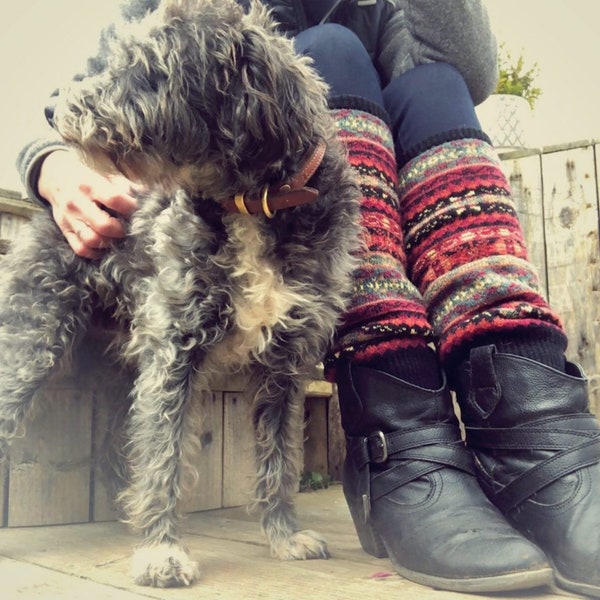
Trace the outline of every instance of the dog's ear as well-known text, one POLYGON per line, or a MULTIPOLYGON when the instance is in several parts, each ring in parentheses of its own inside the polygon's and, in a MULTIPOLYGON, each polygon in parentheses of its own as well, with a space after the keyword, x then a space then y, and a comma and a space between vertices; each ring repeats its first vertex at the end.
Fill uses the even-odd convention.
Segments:
POLYGON ((241 36, 235 48, 234 62, 221 109, 221 123, 231 123, 231 132, 234 154, 252 161, 256 167, 277 162, 283 158, 304 153, 308 145, 319 135, 320 120, 325 108, 327 87, 311 67, 309 59, 296 55, 292 42, 276 31, 275 25, 264 6, 257 2, 253 2, 249 12, 242 18, 241 36))

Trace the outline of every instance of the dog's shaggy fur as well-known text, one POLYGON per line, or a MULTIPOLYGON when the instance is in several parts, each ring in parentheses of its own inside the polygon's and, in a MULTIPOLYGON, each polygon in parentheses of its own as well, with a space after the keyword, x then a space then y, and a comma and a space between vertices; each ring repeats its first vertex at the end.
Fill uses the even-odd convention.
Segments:
POLYGON ((195 394, 210 389, 212 377, 229 369, 247 370, 257 442, 256 501, 262 509, 262 525, 274 555, 286 560, 326 557, 327 548, 318 534, 297 529, 291 498, 297 486, 301 451, 303 381, 328 348, 347 295, 360 233, 358 223, 359 193, 326 104, 326 89, 305 59, 295 55, 291 42, 277 34, 264 8, 254 2, 246 15, 232 0, 164 0, 158 9, 139 22, 112 31, 106 55, 95 59, 95 72, 61 92, 54 115, 56 130, 94 166, 116 168, 154 191, 141 194, 128 237, 116 243, 99 262, 75 257, 49 214, 41 214, 9 255, 0 262, 0 443, 5 454, 37 388, 62 364, 88 326, 95 306, 111 311, 128 331, 120 354, 137 366, 128 425, 130 484, 122 498, 129 522, 142 530, 143 540, 134 557, 134 577, 139 584, 162 586, 189 585, 199 570, 180 543, 177 506, 183 492, 182 458, 189 443, 189 408, 195 394), (316 202, 280 211, 273 217, 225 213, 220 202, 242 192, 258 198, 264 186, 288 181, 320 139, 328 145, 322 163, 309 184, 321 192, 316 202))

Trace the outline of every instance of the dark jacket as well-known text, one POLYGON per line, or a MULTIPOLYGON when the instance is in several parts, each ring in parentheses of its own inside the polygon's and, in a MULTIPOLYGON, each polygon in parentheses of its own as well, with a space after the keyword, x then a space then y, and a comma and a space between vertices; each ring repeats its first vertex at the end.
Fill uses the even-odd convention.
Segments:
MULTIPOLYGON (((324 20, 343 25, 354 31, 364 44, 381 76, 384 86, 393 78, 417 65, 430 62, 449 62, 463 75, 475 104, 482 102, 495 88, 497 81, 497 62, 496 41, 491 31, 487 11, 480 0, 330 0, 323 2, 333 8, 324 20)), ((314 24, 307 17, 302 0, 261 0, 272 9, 274 17, 283 31, 292 36, 314 24)), ((241 4, 248 5, 250 0, 240 0, 241 4)))

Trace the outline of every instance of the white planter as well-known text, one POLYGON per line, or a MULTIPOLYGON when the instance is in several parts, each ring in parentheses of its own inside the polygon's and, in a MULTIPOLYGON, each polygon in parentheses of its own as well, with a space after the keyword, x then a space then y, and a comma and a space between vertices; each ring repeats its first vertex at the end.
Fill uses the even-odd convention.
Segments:
POLYGON ((531 147, 530 135, 532 116, 532 111, 527 101, 523 98, 518 96, 502 94, 493 94, 475 109, 484 131, 490 138, 496 148, 513 149, 531 147))

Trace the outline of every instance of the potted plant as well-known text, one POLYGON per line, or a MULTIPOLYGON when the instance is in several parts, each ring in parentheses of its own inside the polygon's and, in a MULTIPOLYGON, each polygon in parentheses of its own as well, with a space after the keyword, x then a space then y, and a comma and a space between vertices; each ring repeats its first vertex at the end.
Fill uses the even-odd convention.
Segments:
POLYGON ((530 146, 529 131, 534 105, 543 92, 535 83, 539 74, 539 68, 537 62, 528 67, 522 54, 515 59, 502 43, 499 48, 499 80, 495 93, 477 108, 477 113, 483 128, 490 137, 495 146, 501 148, 521 148, 530 146))

